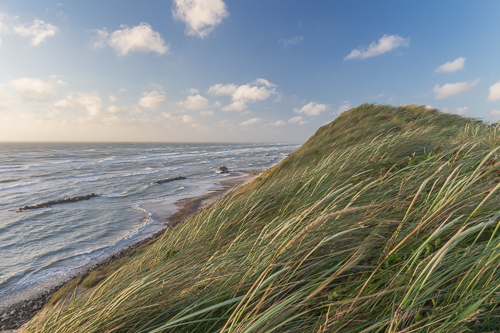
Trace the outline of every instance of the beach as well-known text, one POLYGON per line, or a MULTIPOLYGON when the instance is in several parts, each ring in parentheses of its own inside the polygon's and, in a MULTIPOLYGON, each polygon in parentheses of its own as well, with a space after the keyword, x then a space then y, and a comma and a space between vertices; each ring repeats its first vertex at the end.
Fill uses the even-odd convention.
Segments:
POLYGON ((190 216, 209 207, 232 191, 252 181, 262 173, 265 169, 248 169, 235 171, 215 179, 198 180, 200 192, 192 192, 198 196, 166 198, 140 204, 147 208, 146 213, 154 216, 147 216, 147 219, 153 218, 162 228, 146 238, 139 239, 135 242, 109 256, 73 271, 69 275, 50 281, 34 289, 29 297, 20 301, 16 302, 0 312, 0 331, 17 329, 36 315, 57 291, 67 284, 83 275, 106 267, 125 257, 136 249, 146 246, 156 240, 169 229, 174 227, 190 216))

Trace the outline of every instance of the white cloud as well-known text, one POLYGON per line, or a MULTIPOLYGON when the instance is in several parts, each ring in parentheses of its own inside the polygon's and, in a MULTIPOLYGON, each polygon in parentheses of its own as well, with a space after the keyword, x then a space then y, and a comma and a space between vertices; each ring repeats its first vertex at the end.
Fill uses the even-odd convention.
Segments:
POLYGON ((119 92, 124 93, 122 92, 126 92, 129 91, 125 88, 121 88, 120 87, 119 92))
POLYGON ((200 114, 202 116, 210 116, 214 115, 214 111, 210 110, 206 111, 201 111, 200 114))
POLYGON ((487 101, 495 101, 500 99, 500 81, 489 87, 489 94, 487 98, 487 101))
POLYGON ((368 47, 361 47, 358 49, 353 49, 349 55, 344 58, 344 60, 356 59, 357 58, 363 59, 380 55, 391 51, 397 48, 402 47, 408 47, 410 43, 410 39, 401 37, 398 35, 388 35, 386 34, 377 41, 373 41, 368 47))
POLYGON ((51 98, 57 89, 59 87, 66 84, 66 83, 60 80, 53 82, 46 82, 39 79, 33 78, 21 78, 23 79, 12 80, 11 84, 14 88, 18 90, 22 95, 23 100, 28 101, 43 101, 51 98))
POLYGON ((166 96, 162 94, 161 94, 155 90, 154 89, 151 93, 145 92, 144 91, 142 99, 141 97, 138 104, 141 107, 151 109, 155 109, 167 100, 166 96))
POLYGON ((349 101, 344 101, 342 105, 337 109, 337 113, 339 113, 339 114, 348 110, 351 108, 351 105, 349 101))
POLYGON ((175 119, 175 116, 170 113, 166 112, 163 112, 161 113, 165 118, 170 119, 175 119))
POLYGON ((0 90, 0 104, 6 104, 11 103, 15 101, 15 98, 4 91, 2 90, 0 90))
POLYGON ((464 57, 460 57, 451 62, 447 62, 436 69, 435 72, 438 73, 442 72, 451 73, 464 68, 464 66, 466 58, 464 57))
POLYGON ((293 111, 297 113, 301 113, 305 114, 309 116, 314 116, 318 115, 322 112, 328 110, 329 106, 325 104, 320 104, 312 102, 310 102, 302 107, 301 109, 294 108, 293 111))
POLYGON ((301 36, 297 35, 297 36, 287 39, 280 39, 279 43, 283 45, 285 48, 296 45, 303 40, 303 36, 301 36))
POLYGON ((264 100, 270 97, 274 92, 273 90, 269 90, 268 88, 264 86, 260 87, 256 86, 252 86, 248 84, 239 87, 232 95, 232 99, 235 101, 240 101, 244 102, 264 100))
MULTIPOLYGON (((192 123, 196 121, 196 120, 197 119, 190 115, 183 115, 175 114, 164 112, 160 113, 166 118, 172 120, 179 120, 183 122, 184 123, 192 123)), ((193 125, 195 124, 190 124, 193 125)))
POLYGON ((262 119, 260 118, 252 118, 248 120, 241 123, 242 126, 254 125, 255 124, 262 122, 262 119))
POLYGON ((480 82, 479 78, 471 82, 467 82, 449 83, 440 86, 436 84, 433 90, 436 95, 435 99, 443 99, 450 96, 454 96, 462 93, 467 92, 475 88, 475 86, 480 82))
POLYGON ((68 96, 64 99, 57 101, 54 105, 54 107, 63 108, 68 108, 73 106, 74 104, 73 102, 74 100, 71 95, 66 95, 68 96))
POLYGON ((22 36, 31 37, 31 44, 36 46, 44 41, 48 37, 54 36, 58 29, 56 26, 46 23, 42 20, 34 20, 32 25, 28 26, 24 25, 21 25, 14 27, 14 32, 22 36))
POLYGON ((212 32, 215 27, 221 23, 223 19, 230 15, 223 0, 174 0, 174 4, 172 11, 173 17, 182 21, 186 24, 186 34, 189 35, 203 38, 212 32))
POLYGON ((125 107, 119 107, 114 105, 110 105, 106 110, 106 113, 113 114, 122 114, 139 113, 142 111, 141 110, 137 105, 133 105, 125 107))
POLYGON ((257 78, 252 84, 259 85, 263 85, 269 88, 274 87, 276 87, 276 84, 274 84, 265 79, 261 78, 257 78))
POLYGON ((88 93, 78 93, 79 97, 75 99, 76 102, 85 107, 89 115, 89 117, 94 117, 101 113, 102 109, 102 100, 99 95, 98 92, 92 92, 88 93))
POLYGON ((188 96, 186 100, 178 102, 178 105, 186 109, 194 110, 198 110, 207 109, 211 107, 209 103, 208 99, 198 94, 196 95, 192 95, 188 96))
POLYGON ((496 117, 500 116, 500 110, 497 110, 495 109, 488 114, 491 116, 496 117))
POLYGON ((293 117, 288 120, 289 123, 296 123, 300 125, 305 125, 303 124, 307 123, 302 116, 295 116, 297 117, 293 117))
POLYGON ((467 114, 468 108, 467 106, 463 107, 455 107, 451 108, 445 107, 442 109, 442 112, 454 114, 460 115, 464 115, 467 114))
POLYGON ((274 126, 279 127, 277 126, 282 126, 286 125, 286 122, 281 120, 278 120, 278 121, 271 123, 270 123, 264 126, 274 126))
POLYGON ((166 54, 169 50, 170 46, 166 44, 159 32, 154 31, 150 25, 144 22, 139 25, 131 28, 126 25, 121 25, 119 30, 114 31, 110 34, 106 29, 96 31, 96 35, 92 42, 92 46, 96 48, 102 48, 108 45, 114 49, 119 55, 126 55, 131 52, 155 52, 159 54, 166 54))
POLYGON ((108 101, 111 102, 115 102, 117 101, 117 97, 113 95, 111 95, 108 97, 108 101))
POLYGON ((227 85, 220 84, 216 84, 212 86, 211 86, 208 91, 209 94, 218 95, 231 95, 238 87, 237 85, 233 84, 225 84, 227 85))
POLYGON ((244 110, 248 108, 247 104, 241 101, 236 101, 238 102, 234 102, 226 106, 221 108, 222 111, 239 111, 239 112, 244 110))
POLYGON ((277 85, 270 83, 267 79, 259 78, 251 83, 238 86, 234 84, 217 84, 210 87, 208 93, 216 95, 230 95, 231 97, 232 103, 220 109, 223 111, 242 111, 248 108, 247 103, 259 101, 268 99, 271 95, 276 94, 275 86, 277 85))
POLYGON ((112 126, 117 125, 121 123, 121 121, 118 117, 114 116, 110 116, 112 117, 107 117, 102 119, 102 122, 107 125, 110 126, 112 126))
POLYGON ((195 119, 195 118, 189 115, 183 115, 181 118, 184 123, 190 123, 196 120, 195 119))

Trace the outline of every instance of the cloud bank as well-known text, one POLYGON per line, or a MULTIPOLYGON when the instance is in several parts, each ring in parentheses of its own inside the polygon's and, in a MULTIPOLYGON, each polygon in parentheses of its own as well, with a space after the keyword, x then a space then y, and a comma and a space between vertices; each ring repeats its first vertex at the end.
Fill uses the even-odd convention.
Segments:
POLYGON ((439 67, 434 71, 437 73, 450 73, 455 72, 464 68, 464 66, 466 58, 464 57, 460 57, 451 62, 447 62, 439 67))

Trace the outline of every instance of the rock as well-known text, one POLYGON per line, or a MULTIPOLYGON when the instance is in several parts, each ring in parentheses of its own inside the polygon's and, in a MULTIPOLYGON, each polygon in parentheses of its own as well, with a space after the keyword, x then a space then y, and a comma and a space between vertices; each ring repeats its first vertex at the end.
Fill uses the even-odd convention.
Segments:
POLYGON ((178 177, 172 178, 160 180, 153 183, 153 184, 157 185, 170 182, 180 180, 186 179, 186 177, 180 176, 178 177))
POLYGON ((216 170, 217 175, 218 174, 230 173, 228 172, 230 172, 227 167, 223 166, 222 166, 220 167, 216 170))
POLYGON ((64 199, 50 201, 43 203, 36 204, 31 206, 26 206, 18 209, 18 212, 26 211, 26 210, 42 208, 46 207, 50 207, 53 205, 58 204, 62 204, 67 203, 76 202, 84 200, 88 200, 95 197, 99 197, 100 195, 93 193, 82 196, 80 196, 64 199))

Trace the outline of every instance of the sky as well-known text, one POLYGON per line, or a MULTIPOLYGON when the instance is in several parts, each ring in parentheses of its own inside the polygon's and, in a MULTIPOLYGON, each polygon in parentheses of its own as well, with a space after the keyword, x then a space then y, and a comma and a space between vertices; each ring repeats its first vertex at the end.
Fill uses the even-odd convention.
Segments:
POLYGON ((42 0, 1 0, 0 10, 0 141, 80 141, 175 142, 304 142, 321 126, 330 122, 343 112, 364 103, 400 105, 409 104, 427 105, 445 112, 491 121, 500 120, 500 1, 490 1, 312 0, 122 0, 57 2, 42 0))

